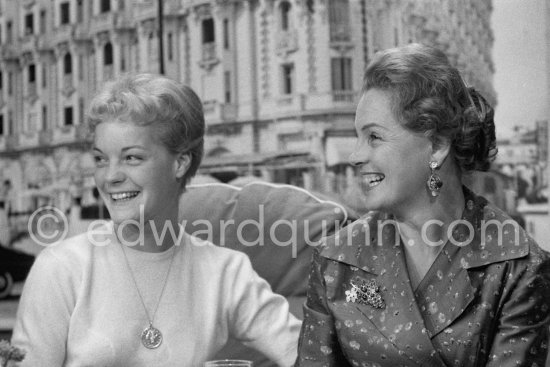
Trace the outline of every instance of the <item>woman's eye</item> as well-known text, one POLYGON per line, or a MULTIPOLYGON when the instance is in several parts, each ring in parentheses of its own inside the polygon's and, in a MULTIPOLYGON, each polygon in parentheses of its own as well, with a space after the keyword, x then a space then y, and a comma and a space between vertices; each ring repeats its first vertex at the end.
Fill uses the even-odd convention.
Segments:
POLYGON ((94 156, 93 158, 96 166, 100 166, 105 164, 106 163, 106 159, 104 157, 100 156, 94 156))
POLYGON ((368 137, 369 141, 379 140, 380 138, 380 136, 374 133, 370 133, 368 137))
POLYGON ((136 155, 129 155, 125 157, 126 162, 130 163, 131 164, 136 164, 141 162, 142 160, 142 158, 136 155))

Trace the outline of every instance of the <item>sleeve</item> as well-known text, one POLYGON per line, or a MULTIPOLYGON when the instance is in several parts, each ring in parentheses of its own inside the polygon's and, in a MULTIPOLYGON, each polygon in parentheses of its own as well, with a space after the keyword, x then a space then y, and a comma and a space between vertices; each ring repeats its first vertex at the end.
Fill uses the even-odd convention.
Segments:
POLYGON ((233 336, 244 344, 261 352, 280 366, 292 366, 296 360, 297 350, 297 344, 301 322, 290 313, 288 303, 285 298, 272 292, 270 285, 253 270, 250 260, 245 254, 239 254, 239 259, 234 266, 234 276, 230 277, 231 284, 227 296, 229 300, 224 304, 229 305, 228 312, 230 331, 233 336))
MULTIPOLYGON (((519 279, 507 300, 503 306, 499 324, 491 350, 487 366, 517 367, 522 366, 544 366, 547 358, 550 321, 550 260, 545 257, 543 261, 538 264, 527 267, 523 273, 519 275, 519 279)), ((511 272, 511 278, 515 278, 511 272)))
POLYGON ((26 280, 19 304, 12 339, 12 344, 26 351, 26 355, 23 361, 17 366, 22 367, 55 367, 64 365, 70 317, 74 306, 75 288, 69 272, 66 267, 49 249, 45 249, 36 259, 26 280))
POLYGON ((323 276, 323 268, 326 261, 315 249, 310 271, 308 287, 307 298, 304 308, 304 320, 299 338, 297 366, 336 366, 340 367, 349 365, 342 353, 336 334, 333 317, 328 306, 326 296, 326 287, 323 276))

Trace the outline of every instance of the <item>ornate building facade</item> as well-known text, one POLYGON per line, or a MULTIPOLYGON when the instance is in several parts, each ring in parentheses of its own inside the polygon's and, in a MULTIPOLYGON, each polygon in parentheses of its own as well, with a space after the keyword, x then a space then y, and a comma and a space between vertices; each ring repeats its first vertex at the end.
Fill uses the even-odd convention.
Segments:
POLYGON ((493 64, 491 58, 493 38, 490 26, 492 0, 163 0, 163 58, 159 57, 157 1, 91 0, 0 0, 0 181, 11 181, 12 212, 25 213, 46 202, 66 209, 75 197, 86 203, 93 202, 93 162, 88 152, 90 141, 86 121, 86 109, 93 93, 104 81, 128 72, 157 72, 162 58, 165 74, 189 84, 203 100, 207 127, 204 162, 200 171, 226 181, 243 174, 254 174, 270 181, 290 183, 325 192, 346 192, 354 172, 346 163, 354 143, 354 112, 365 66, 377 50, 413 42, 423 42, 441 47, 463 73, 467 83, 472 84, 494 102, 496 98, 492 86, 493 64))

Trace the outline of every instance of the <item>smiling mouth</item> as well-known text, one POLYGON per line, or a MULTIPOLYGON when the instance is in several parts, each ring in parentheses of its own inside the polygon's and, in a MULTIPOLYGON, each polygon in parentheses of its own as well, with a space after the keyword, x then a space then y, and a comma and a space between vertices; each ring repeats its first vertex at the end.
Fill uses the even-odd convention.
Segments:
POLYGON ((368 188, 372 188, 378 185, 385 179, 385 175, 381 174, 374 174, 368 173, 370 174, 363 174, 363 182, 368 188))
POLYGON ((136 197, 141 192, 137 191, 131 191, 127 192, 115 193, 110 194, 110 197, 113 202, 118 203, 128 201, 136 197))

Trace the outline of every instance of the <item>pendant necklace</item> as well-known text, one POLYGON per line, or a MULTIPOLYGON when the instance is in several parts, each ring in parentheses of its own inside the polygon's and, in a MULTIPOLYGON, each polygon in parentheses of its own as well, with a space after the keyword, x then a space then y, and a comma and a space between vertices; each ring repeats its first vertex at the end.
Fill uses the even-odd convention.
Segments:
POLYGON ((153 326, 153 322, 156 314, 165 289, 175 256, 175 243, 173 246, 174 248, 171 260, 163 284, 161 292, 154 311, 152 317, 150 317, 149 312, 146 306, 140 290, 134 275, 125 251, 125 245, 121 244, 124 257, 127 266, 141 302, 147 316, 149 324, 141 333, 141 341, 144 346, 149 349, 155 349, 159 347, 163 340, 163 336, 160 330, 153 326))

